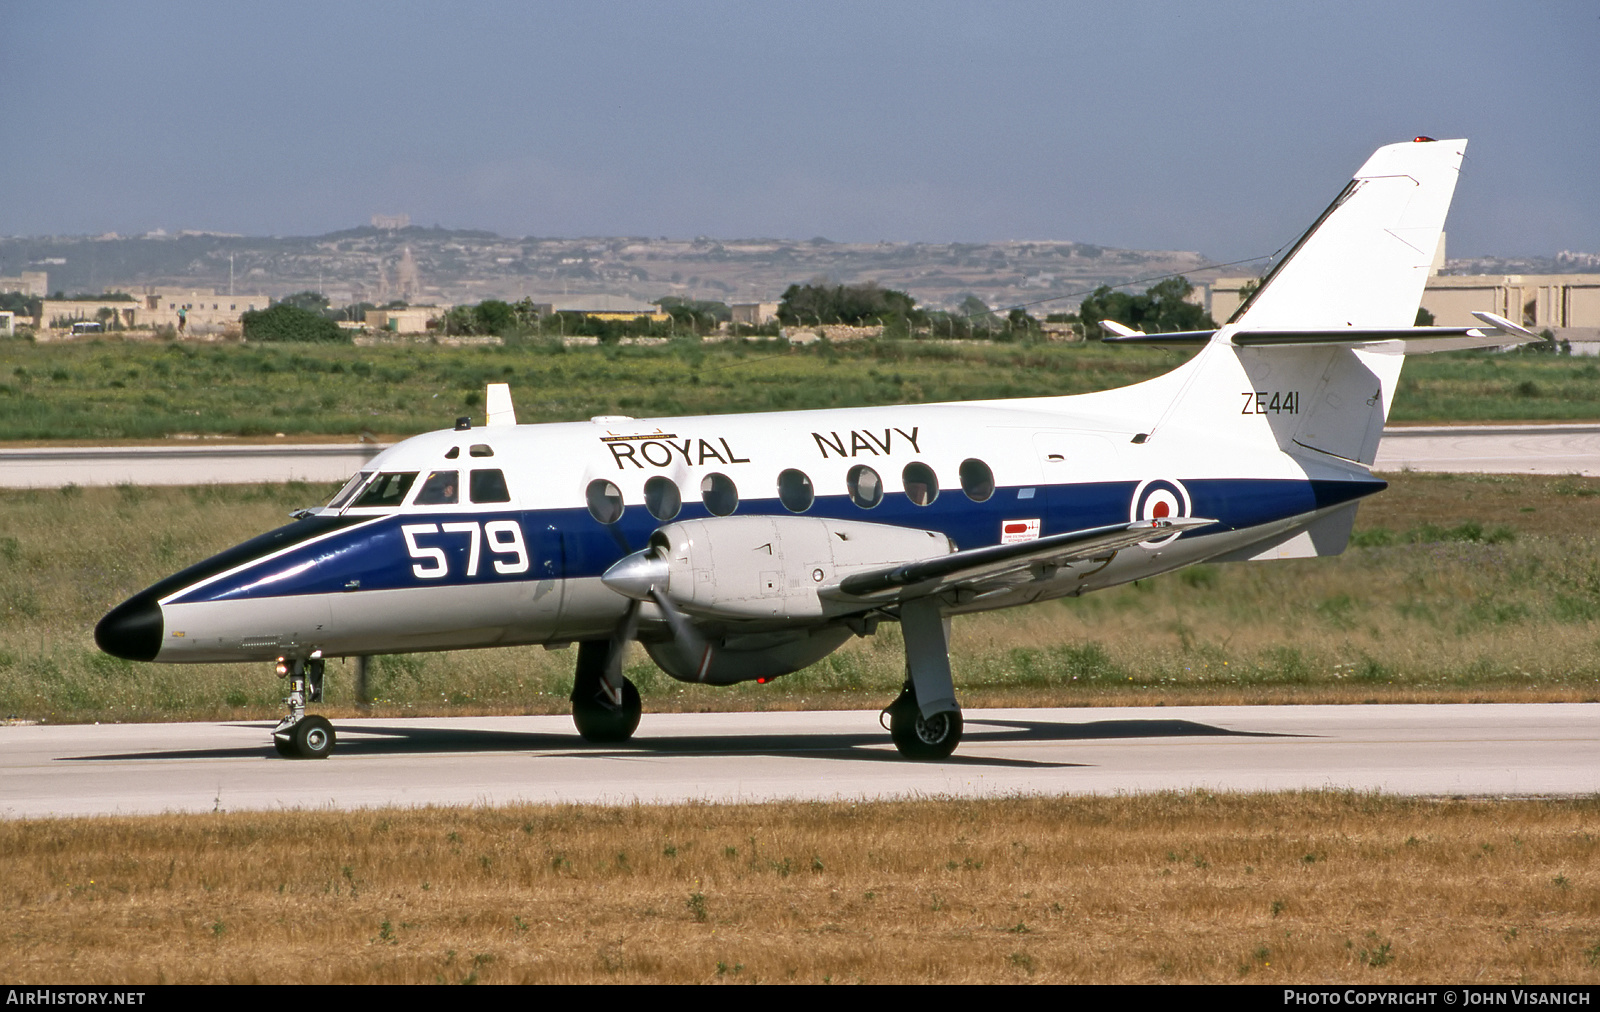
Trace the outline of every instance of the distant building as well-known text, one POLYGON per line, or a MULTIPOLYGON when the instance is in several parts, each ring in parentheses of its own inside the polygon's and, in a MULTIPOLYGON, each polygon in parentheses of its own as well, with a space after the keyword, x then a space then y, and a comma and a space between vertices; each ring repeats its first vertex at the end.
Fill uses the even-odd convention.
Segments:
POLYGON ((735 324, 755 327, 764 325, 778 319, 779 302, 756 302, 754 303, 735 303, 730 305, 731 321, 735 324))
POLYGON ((389 215, 373 214, 370 219, 372 228, 387 230, 398 230, 406 228, 410 225, 410 219, 408 214, 389 215))
POLYGON ((580 313, 596 319, 630 321, 639 317, 644 317, 654 322, 664 322, 671 318, 659 306, 625 296, 603 295, 571 296, 551 301, 555 312, 580 313))
POLYGON ((428 332, 429 323, 442 317, 448 311, 447 307, 426 306, 394 309, 370 309, 366 311, 366 325, 368 329, 400 334, 419 334, 428 332))
POLYGON ((156 330, 169 328, 181 334, 212 334, 236 328, 245 312, 266 309, 271 302, 267 295, 219 295, 210 289, 156 287, 126 299, 42 299, 39 327, 68 330, 75 322, 103 322, 108 330, 141 328, 156 330))
POLYGON ((30 297, 44 297, 48 295, 48 273, 43 271, 24 271, 18 276, 10 277, 0 276, 0 292, 17 292, 30 297))
MULTIPOLYGON (((1470 314, 1474 311, 1489 312, 1535 330, 1551 329, 1561 339, 1594 340, 1600 332, 1600 274, 1565 274, 1557 275, 1462 275, 1430 277, 1422 296, 1421 307, 1431 313, 1437 326, 1477 326, 1480 322, 1470 314)), ((1209 286, 1209 313, 1220 323, 1226 322, 1244 300, 1246 287, 1260 281, 1256 278, 1219 278, 1209 286)))
POLYGON ((1467 275, 1431 278, 1422 300, 1422 306, 1434 315, 1436 324, 1442 326, 1474 326, 1479 322, 1470 315, 1473 310, 1490 312, 1535 330, 1552 329, 1560 338, 1562 329, 1600 329, 1600 274, 1563 274, 1559 275, 1467 275))

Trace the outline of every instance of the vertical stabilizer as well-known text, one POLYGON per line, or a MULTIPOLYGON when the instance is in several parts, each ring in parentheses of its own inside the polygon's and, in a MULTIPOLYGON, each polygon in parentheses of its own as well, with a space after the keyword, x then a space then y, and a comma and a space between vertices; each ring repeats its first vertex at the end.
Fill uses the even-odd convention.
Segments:
POLYGON ((1285 452, 1319 454, 1371 466, 1405 357, 1402 340, 1384 341, 1372 332, 1413 327, 1455 188, 1466 142, 1422 140, 1379 148, 1194 361, 1184 386, 1157 428, 1166 431, 1205 431, 1218 440, 1259 447, 1270 442, 1285 452), (1339 339, 1345 331, 1353 333, 1348 345, 1339 339), (1296 332, 1309 339, 1295 342, 1296 332))
POLYGON ((1467 142, 1463 140, 1421 140, 1380 147, 1361 168, 1342 193, 1267 276, 1228 323, 1250 330, 1407 327, 1413 324, 1438 246, 1467 142))

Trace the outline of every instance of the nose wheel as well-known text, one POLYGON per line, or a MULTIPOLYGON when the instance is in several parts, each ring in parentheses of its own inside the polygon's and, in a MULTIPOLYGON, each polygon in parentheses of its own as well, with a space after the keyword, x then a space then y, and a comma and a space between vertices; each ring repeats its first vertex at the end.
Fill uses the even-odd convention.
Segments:
POLYGON ((278 661, 279 673, 289 681, 289 692, 284 701, 290 713, 272 730, 272 743, 277 754, 286 758, 323 759, 331 755, 336 743, 336 734, 330 722, 320 715, 306 715, 305 707, 306 700, 321 701, 324 663, 319 653, 309 661, 278 661))

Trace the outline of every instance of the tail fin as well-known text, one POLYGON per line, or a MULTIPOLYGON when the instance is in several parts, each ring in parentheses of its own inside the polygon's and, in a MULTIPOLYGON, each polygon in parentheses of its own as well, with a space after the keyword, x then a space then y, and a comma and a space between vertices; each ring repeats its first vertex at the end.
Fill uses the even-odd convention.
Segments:
POLYGON ((1259 447, 1269 440, 1286 452, 1321 454, 1367 465, 1373 462, 1404 358, 1406 343, 1376 332, 1411 329, 1428 278, 1467 142, 1419 140, 1380 148, 1226 324, 1212 335, 1157 429, 1205 431, 1227 441, 1259 447))
POLYGON ((1466 140, 1434 141, 1420 138, 1415 141, 1378 148, 1329 207, 1274 268, 1227 323, 1248 330, 1410 327, 1414 322, 1456 184, 1466 140))

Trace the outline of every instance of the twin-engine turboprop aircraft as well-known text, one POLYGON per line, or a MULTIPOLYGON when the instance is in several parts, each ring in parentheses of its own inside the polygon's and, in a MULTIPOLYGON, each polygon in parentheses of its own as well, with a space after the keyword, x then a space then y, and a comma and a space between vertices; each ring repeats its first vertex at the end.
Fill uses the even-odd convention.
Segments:
POLYGON ((323 758, 335 747, 333 727, 304 708, 320 699, 326 657, 578 642, 572 705, 578 732, 589 741, 622 742, 638 727, 642 701, 620 663, 632 638, 674 679, 720 684, 775 678, 812 664, 887 619, 903 625, 908 680, 887 710, 893 742, 907 758, 945 758, 963 730, 947 653, 949 616, 1094 591, 1204 561, 1245 561, 1336 554, 1345 548, 1358 500, 1385 487, 1370 471, 1405 353, 1523 343, 1536 335, 1483 313, 1484 328, 1412 328, 1463 157, 1465 142, 1420 139, 1379 149, 1233 317, 1217 331, 1147 335, 1113 326, 1120 342, 1202 345, 1198 354, 1173 372, 1134 386, 1079 396, 666 419, 609 416, 576 423, 516 425, 507 388, 491 386, 486 426, 418 435, 381 452, 325 506, 159 582, 112 610, 95 628, 97 644, 117 657, 160 662, 272 661, 289 680, 288 713, 272 734, 281 755, 323 758))

